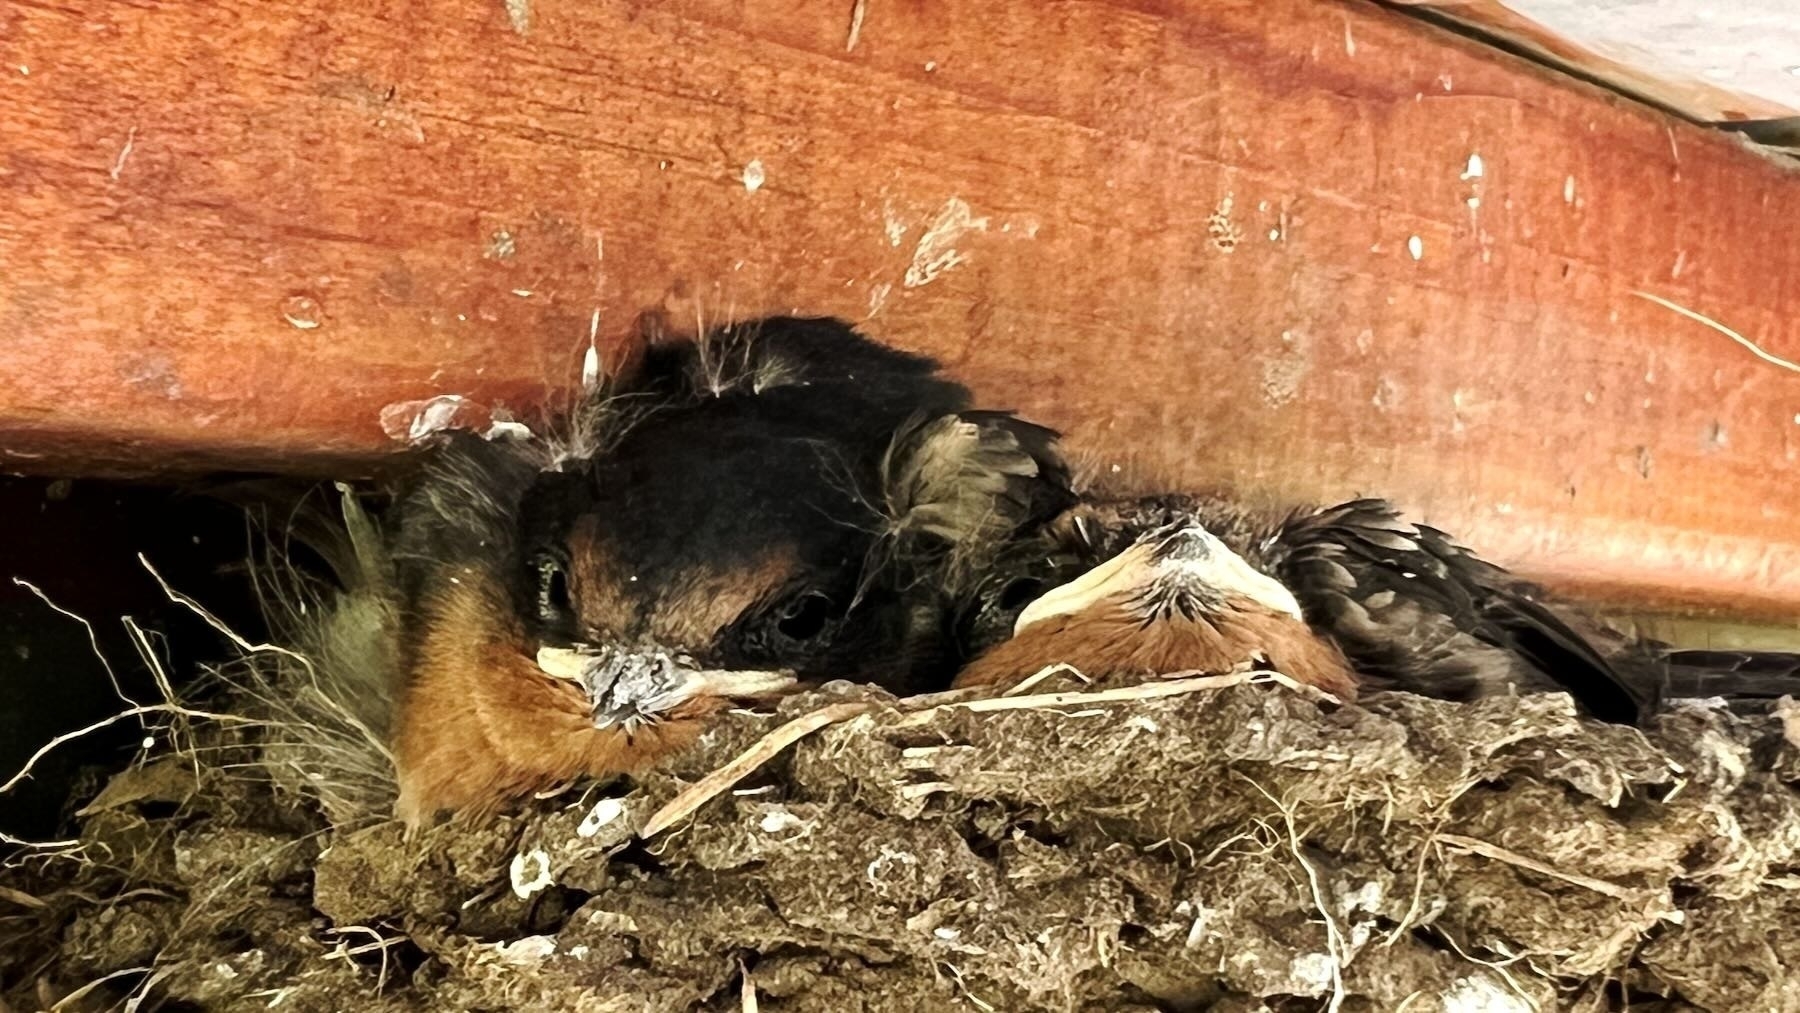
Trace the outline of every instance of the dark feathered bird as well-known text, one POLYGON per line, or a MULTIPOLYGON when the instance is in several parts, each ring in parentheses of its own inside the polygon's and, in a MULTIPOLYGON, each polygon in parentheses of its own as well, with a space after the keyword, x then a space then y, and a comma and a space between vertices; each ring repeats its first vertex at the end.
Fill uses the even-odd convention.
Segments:
POLYGON ((1800 691, 1800 659, 1792 655, 1677 650, 1617 633, 1469 551, 1437 528, 1407 520, 1385 500, 1365 498, 1328 508, 1281 512, 1252 511, 1217 498, 1166 496, 1078 506, 1037 534, 1046 554, 1062 561, 1071 581, 1013 613, 1017 635, 991 647, 959 675, 958 685, 1010 682, 1061 661, 1096 676, 1117 672, 1217 671, 1247 663, 1267 664, 1345 697, 1363 689, 1393 689, 1458 700, 1515 692, 1566 691, 1591 715, 1612 722, 1635 723, 1669 697, 1769 697, 1800 691))
MULTIPOLYGON (((1091 568, 1012 611, 1016 633, 978 656, 958 677, 957 686, 1013 683, 1050 664, 1067 665, 1089 676, 1191 672, 1221 673, 1249 664, 1271 666, 1301 681, 1346 698, 1354 698, 1358 683, 1344 654, 1309 625, 1294 594, 1279 581, 1253 567, 1203 525, 1189 518, 1154 525, 1123 549, 1103 556, 1095 547, 1091 568)), ((1071 522, 1072 532, 1094 531, 1085 515, 1071 522)))
POLYGON ((403 815, 415 820, 439 809, 483 810, 567 778, 638 768, 693 738, 705 716, 733 698, 771 693, 805 681, 847 677, 906 693, 945 687, 963 659, 957 645, 958 609, 999 548, 1074 503, 1051 433, 1003 412, 971 410, 965 389, 939 375, 929 360, 883 348, 832 320, 773 318, 650 349, 629 380, 594 395, 559 439, 449 436, 389 521, 402 629, 402 691, 394 734, 403 815))

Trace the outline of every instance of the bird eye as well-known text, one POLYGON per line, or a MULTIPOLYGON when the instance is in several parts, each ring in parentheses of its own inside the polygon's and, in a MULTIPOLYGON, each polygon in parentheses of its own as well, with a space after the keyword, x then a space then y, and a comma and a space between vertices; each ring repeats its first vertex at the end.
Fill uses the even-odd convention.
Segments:
POLYGON ((745 664, 788 666, 801 665, 829 651, 845 621, 848 608, 839 598, 816 589, 808 588, 747 615, 735 634, 735 647, 745 664))
POLYGON ((795 642, 803 643, 815 640, 831 626, 836 612, 836 606, 831 598, 820 592, 809 591, 790 600, 782 609, 775 627, 783 636, 795 642))
POLYGON ((535 579, 535 602, 538 618, 547 623, 562 623, 567 621, 573 613, 566 570, 560 559, 550 552, 541 552, 533 556, 531 564, 535 579))
POLYGON ((954 633, 966 657, 972 657, 1012 636, 1017 618, 1025 608, 1055 585, 1054 579, 1035 576, 995 575, 983 584, 976 594, 965 602, 955 620, 954 633))

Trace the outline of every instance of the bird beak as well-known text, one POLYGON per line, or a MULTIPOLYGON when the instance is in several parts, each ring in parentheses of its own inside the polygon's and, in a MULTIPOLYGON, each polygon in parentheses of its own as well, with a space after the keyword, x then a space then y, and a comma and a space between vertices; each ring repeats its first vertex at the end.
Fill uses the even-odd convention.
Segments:
POLYGON ((1259 571, 1204 528, 1192 525, 1173 531, 1150 536, 1068 584, 1057 587, 1030 604, 1020 613, 1014 628, 1015 636, 1030 626, 1053 617, 1080 612, 1110 597, 1128 598, 1149 590, 1154 584, 1167 583, 1205 589, 1219 597, 1241 597, 1273 611, 1304 619, 1298 602, 1284 584, 1259 571))
POLYGON ((1112 595, 1128 593, 1140 589, 1150 576, 1151 551, 1148 546, 1141 543, 1131 547, 1070 582, 1054 588, 1027 605, 1015 620, 1014 633, 1015 637, 1028 627, 1057 616, 1077 613, 1112 595))
POLYGON ((592 703, 595 727, 634 726, 661 716, 695 698, 748 699, 773 695, 798 684, 791 671, 732 671, 701 669, 661 651, 628 651, 609 648, 594 649, 579 646, 574 648, 541 647, 536 656, 538 668, 551 678, 572 682, 581 688, 592 703))

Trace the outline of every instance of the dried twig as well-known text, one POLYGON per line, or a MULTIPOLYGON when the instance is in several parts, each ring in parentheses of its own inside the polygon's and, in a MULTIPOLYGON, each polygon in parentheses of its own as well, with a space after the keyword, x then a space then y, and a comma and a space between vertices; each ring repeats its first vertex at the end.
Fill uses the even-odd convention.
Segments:
POLYGON ((1523 960, 1524 956, 1512 956, 1500 961, 1486 960, 1469 953, 1442 924, 1433 924, 1432 929, 1437 936, 1445 941, 1457 955, 1466 961, 1486 967, 1496 972, 1513 992, 1521 998, 1533 1013, 1539 1013, 1541 1005, 1518 981, 1511 972, 1510 965, 1523 960))
POLYGON ((1440 840, 1438 829, 1441 823, 1434 824, 1426 839, 1420 845, 1418 858, 1414 871, 1414 882, 1411 897, 1407 909, 1393 929, 1383 939, 1383 947, 1391 947, 1406 933, 1414 927, 1416 917, 1420 912, 1423 896, 1425 865, 1436 843, 1440 840))
POLYGON ((158 584, 160 588, 171 601, 184 606, 204 622, 229 640, 240 650, 248 654, 271 653, 291 658, 311 671, 312 667, 311 659, 293 650, 270 643, 254 643, 243 637, 194 599, 174 589, 152 565, 144 554, 140 553, 138 557, 140 563, 158 584))
MULTIPOLYGON (((19 838, 0 831, 0 844, 36 852, 70 852, 80 850, 83 846, 82 842, 76 838, 47 841, 35 841, 19 838)), ((0 867, 10 867, 10 863, 0 867)))
POLYGON ((1265 670, 1213 676, 1196 676, 1095 691, 1075 691, 973 700, 939 706, 961 708, 977 713, 1040 708, 1057 708, 1089 704, 1114 703, 1153 699, 1261 682, 1278 682, 1295 689, 1300 685, 1284 675, 1265 670))
POLYGON ((153 989, 160 981, 174 972, 176 966, 166 966, 154 970, 134 989, 133 993, 123 1006, 123 1013, 138 1013, 145 1002, 150 1000, 153 989))
POLYGON ((136 706, 137 701, 128 696, 109 660, 101 649, 93 626, 87 619, 56 604, 36 585, 19 577, 13 577, 13 583, 34 595, 50 609, 80 624, 85 630, 92 652, 108 676, 115 694, 123 701, 136 706))
POLYGON ((1025 693, 1043 681, 1057 674, 1070 674, 1085 683, 1090 681, 1086 676, 1073 666, 1063 663, 1058 663, 1046 666, 1004 691, 1003 696, 1015 696, 1025 693))
POLYGON ((1450 834, 1438 834, 1437 841, 1444 845, 1551 877, 1625 902, 1637 902, 1645 899, 1645 893, 1607 881, 1579 874, 1566 872, 1524 855, 1475 838, 1450 834))
POLYGON ((6 900, 23 907, 34 909, 42 909, 48 906, 48 903, 40 898, 16 889, 0 886, 0 899, 6 900))
POLYGON ((1032 695, 983 698, 935 703, 912 712, 892 725, 898 729, 929 723, 942 710, 955 708, 977 713, 985 713, 1027 709, 1054 709, 1084 705, 1130 702, 1174 696, 1247 684, 1276 683, 1297 691, 1317 693, 1330 699, 1329 695, 1300 683, 1281 673, 1259 670, 1211 676, 1172 677, 1165 680, 1096 691, 1073 691, 1032 695))
POLYGON ((739 962, 741 983, 740 1006, 742 1013, 759 1013, 760 1006, 753 978, 750 970, 740 957, 739 962))
POLYGON ((941 967, 948 971, 958 991, 964 999, 984 1013, 995 1013, 996 1007, 978 996, 970 989, 962 971, 954 965, 947 962, 942 962, 941 967))
POLYGON ((783 724, 737 757, 680 792, 652 816, 640 832, 642 839, 653 837, 694 812, 712 798, 730 789, 733 785, 804 737, 822 728, 867 712, 873 708, 873 703, 857 701, 828 705, 783 724))
POLYGON ((376 989, 376 995, 385 991, 390 972, 390 956, 388 951, 393 947, 410 941, 409 937, 403 934, 390 937, 384 935, 376 929, 365 925, 346 925, 333 930, 338 936, 335 949, 323 955, 323 960, 342 959, 349 961, 368 953, 379 953, 380 959, 376 989), (346 936, 353 932, 368 935, 374 941, 353 947, 347 945, 346 936))

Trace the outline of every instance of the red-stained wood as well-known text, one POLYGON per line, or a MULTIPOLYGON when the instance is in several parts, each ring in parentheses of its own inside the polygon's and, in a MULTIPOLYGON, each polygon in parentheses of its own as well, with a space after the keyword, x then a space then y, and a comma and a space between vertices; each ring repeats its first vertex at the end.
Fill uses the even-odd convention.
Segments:
POLYGON ((931 4, 870 0, 854 48, 847 47, 853 3, 768 0, 635 4, 589 0, 220 0, 12 0, 0 9, 0 469, 57 473, 233 466, 363 470, 398 445, 380 425, 384 407, 449 392, 525 410, 574 379, 594 311, 609 353, 646 307, 685 319, 788 309, 848 316, 882 339, 940 356, 986 400, 1061 426, 1092 463, 1154 485, 1221 487, 1287 501, 1384 492, 1506 563, 1607 598, 1791 618, 1800 613, 1800 376, 1632 292, 1652 292, 1732 326, 1774 354, 1800 359, 1797 176, 1732 142, 1364 3, 1296 1, 931 4))

